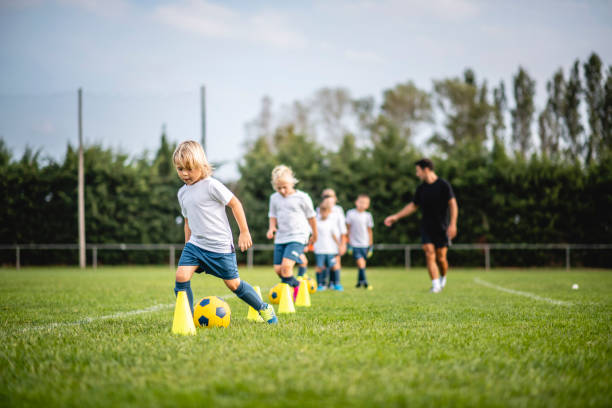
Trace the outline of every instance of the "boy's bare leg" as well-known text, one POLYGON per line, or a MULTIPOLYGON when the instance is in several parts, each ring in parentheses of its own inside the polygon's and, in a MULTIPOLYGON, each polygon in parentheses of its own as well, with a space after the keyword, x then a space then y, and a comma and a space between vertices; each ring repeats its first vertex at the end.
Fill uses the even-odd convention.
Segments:
POLYGON ((176 273, 175 280, 175 289, 174 287, 175 296, 181 291, 185 291, 187 295, 188 301, 192 313, 193 315, 193 293, 191 288, 190 281, 198 266, 178 266, 176 273))

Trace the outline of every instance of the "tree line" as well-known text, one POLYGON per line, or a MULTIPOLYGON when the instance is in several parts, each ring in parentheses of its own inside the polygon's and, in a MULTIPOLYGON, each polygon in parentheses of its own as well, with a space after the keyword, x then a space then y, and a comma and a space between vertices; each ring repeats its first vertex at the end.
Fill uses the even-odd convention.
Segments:
MULTIPOLYGON (((431 91, 422 90, 409 81, 383 91, 379 105, 373 97, 352 98, 346 89, 323 88, 310 97, 274 113, 269 98, 264 98, 260 114, 246 126, 250 137, 239 165, 240 178, 229 185, 243 203, 255 243, 266 243, 268 200, 271 193, 270 172, 277 163, 291 165, 300 181, 297 187, 309 193, 317 205, 323 188, 333 187, 346 211, 361 191, 371 195, 376 243, 419 243, 418 217, 411 217, 390 228, 383 226, 384 218, 410 201, 418 183, 414 173, 414 161, 427 154, 435 161, 437 173, 452 183, 460 208, 457 243, 498 242, 610 243, 612 230, 612 124, 612 66, 606 69, 596 53, 583 63, 574 62, 567 77, 560 68, 547 83, 547 104, 537 115, 538 140, 532 132, 536 118, 534 81, 522 67, 514 76, 512 86, 513 104, 508 99, 503 81, 490 91, 486 81, 479 81, 471 68, 460 77, 435 80, 431 91), (426 136, 426 143, 418 143, 418 134, 426 136)), ((162 133, 159 149, 154 153, 131 157, 96 145, 85 148, 87 242, 94 243, 182 243, 183 229, 176 193, 181 184, 170 160, 175 145, 162 133)), ((42 160, 40 152, 27 149, 21 158, 15 158, 0 138, 0 176, 1 202, 0 243, 77 243, 77 151, 69 145, 62 161, 42 160)), ((516 251, 493 253, 492 265, 563 265, 563 255, 554 251, 516 251)), ((165 262, 168 253, 105 251, 99 253, 100 263, 132 262, 165 262)), ((612 256, 604 251, 573 254, 575 262, 593 266, 612 266, 612 256)), ((75 263, 76 252, 47 251, 35 254, 36 263, 75 263)), ((481 264, 482 253, 450 251, 452 264, 481 264)), ((402 264, 403 253, 376 253, 373 262, 380 264, 402 264)), ((257 253, 256 262, 269 263, 271 254, 257 253)), ((1 263, 13 262, 13 254, 2 250, 1 263)))

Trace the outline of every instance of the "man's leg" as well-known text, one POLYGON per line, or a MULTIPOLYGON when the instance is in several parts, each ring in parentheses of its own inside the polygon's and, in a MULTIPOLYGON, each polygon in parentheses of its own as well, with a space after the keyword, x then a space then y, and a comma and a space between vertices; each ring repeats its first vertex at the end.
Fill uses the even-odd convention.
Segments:
POLYGON ((430 277, 432 281, 432 292, 436 293, 440 291, 439 270, 436 261, 436 254, 434 246, 432 243, 422 244, 422 248, 425 254, 426 261, 427 267, 430 277))
POLYGON ((443 289, 446 282, 446 277, 448 269, 447 252, 447 247, 435 248, 437 265, 440 273, 440 284, 443 289))

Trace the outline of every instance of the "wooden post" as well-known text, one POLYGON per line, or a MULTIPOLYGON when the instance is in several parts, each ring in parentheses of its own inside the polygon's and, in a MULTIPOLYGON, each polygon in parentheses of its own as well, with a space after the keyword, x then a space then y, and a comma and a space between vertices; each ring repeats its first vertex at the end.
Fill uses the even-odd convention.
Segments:
POLYGON ((490 249, 489 245, 485 245, 485 268, 488 272, 490 269, 490 249))
POLYGON ((18 246, 16 246, 16 269, 19 270, 21 265, 20 258, 20 247, 18 246))
POLYGON ((94 269, 97 269, 97 246, 94 246, 92 250, 92 264, 94 269))
POLYGON ((566 270, 570 270, 571 266, 570 257, 570 246, 569 243, 566 247, 566 270))
POLYGON ((175 247, 172 245, 170 245, 169 252, 170 250, 169 257, 169 261, 170 269, 173 270, 174 270, 175 266, 175 247))
POLYGON ((79 264, 81 269, 86 268, 86 256, 85 233, 84 202, 84 155, 83 148, 82 125, 82 89, 79 87, 78 94, 78 135, 79 139, 78 162, 78 215, 79 237, 79 264))
POLYGON ((405 246, 404 250, 405 254, 405 267, 406 269, 410 269, 411 267, 411 250, 409 246, 405 246))

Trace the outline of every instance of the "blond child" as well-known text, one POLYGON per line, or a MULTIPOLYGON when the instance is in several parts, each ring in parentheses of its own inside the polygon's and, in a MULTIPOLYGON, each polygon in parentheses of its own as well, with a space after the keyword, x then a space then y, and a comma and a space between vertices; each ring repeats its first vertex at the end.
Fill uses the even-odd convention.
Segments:
POLYGON ((294 288, 294 298, 296 297, 300 282, 293 275, 293 268, 296 263, 301 263, 305 244, 313 244, 317 239, 316 215, 311 198, 307 193, 295 189, 295 185, 298 181, 290 168, 284 165, 280 165, 273 168, 271 182, 276 192, 271 195, 269 205, 269 228, 267 232, 267 239, 274 239, 274 271, 280 277, 282 282, 288 284, 294 288))
POLYGON ((175 296, 180 291, 185 291, 193 314, 193 294, 190 283, 193 274, 203 272, 223 279, 227 287, 242 300, 258 311, 264 320, 271 324, 278 323, 273 307, 263 302, 251 285, 239 278, 232 233, 224 207, 230 207, 240 229, 238 244, 243 252, 253 245, 242 204, 232 192, 220 182, 212 177, 212 168, 208 162, 201 145, 195 141, 186 141, 178 145, 173 155, 173 161, 179 176, 186 184, 178 190, 178 198, 184 219, 185 243, 176 271, 175 296))
POLYGON ((368 284, 366 276, 366 259, 372 256, 373 250, 373 234, 372 229, 374 225, 372 215, 367 210, 370 204, 370 199, 368 195, 364 194, 360 194, 355 202, 356 208, 348 211, 346 216, 346 220, 349 239, 349 255, 351 252, 356 261, 358 269, 358 279, 356 287, 362 287, 371 290, 372 286, 368 284))

